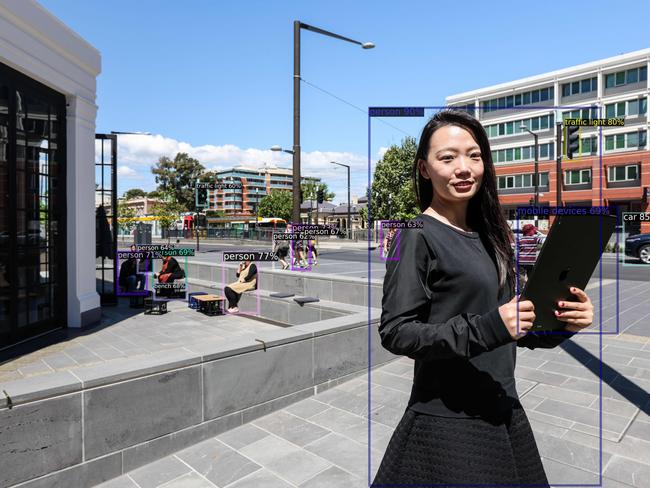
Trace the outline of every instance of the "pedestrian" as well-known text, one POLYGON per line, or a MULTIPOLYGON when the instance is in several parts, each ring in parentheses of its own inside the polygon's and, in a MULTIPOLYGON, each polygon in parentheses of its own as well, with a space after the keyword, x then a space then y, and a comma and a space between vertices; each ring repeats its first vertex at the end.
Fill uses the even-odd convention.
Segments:
POLYGON ((385 237, 384 238, 383 248, 384 252, 384 257, 388 257, 388 252, 393 241, 396 233, 396 229, 394 228, 389 228, 386 233, 385 237))
POLYGON ((286 258, 289 253, 289 243, 285 240, 277 239, 273 248, 274 253, 278 256, 278 260, 282 265, 282 269, 285 270, 290 266, 286 259, 286 258))
POLYGON ((239 311, 238 304, 244 292, 257 289, 257 266, 249 260, 240 263, 237 272, 236 270, 237 281, 231 283, 224 288, 224 293, 228 301, 228 307, 227 311, 230 313, 238 313, 239 311))
POLYGON ((537 228, 532 224, 525 224, 522 229, 522 236, 517 240, 518 248, 518 253, 517 258, 520 283, 519 284, 520 289, 522 289, 532 274, 536 260, 538 255, 538 251, 544 239, 538 232, 537 228))
MULTIPOLYGON (((143 273, 139 273, 139 263, 137 258, 133 257, 129 257, 121 263, 118 279, 118 284, 122 292, 132 293, 136 291, 143 291, 145 284, 145 276, 143 273)), ((131 245, 130 250, 132 252, 137 252, 137 245, 131 245)))
POLYGON ((318 252, 317 243, 316 239, 312 238, 311 240, 310 238, 310 246, 313 257, 313 263, 314 265, 318 265, 318 252))
POLYGON ((567 323, 566 330, 552 335, 528 334, 535 317, 533 303, 513 295, 515 272, 508 227, 498 200, 495 171, 487 136, 481 124, 466 112, 447 110, 435 114, 423 129, 413 167, 413 176, 420 214, 413 220, 423 227, 404 229, 388 256, 400 259, 387 261, 379 332, 383 346, 394 354, 407 356, 415 360, 413 386, 407 408, 391 438, 373 483, 382 486, 494 484, 516 486, 530 484, 547 487, 548 483, 528 419, 517 396, 514 374, 516 347, 554 347, 593 321, 593 306, 584 291, 572 288, 576 301, 558 303, 559 319, 567 323))

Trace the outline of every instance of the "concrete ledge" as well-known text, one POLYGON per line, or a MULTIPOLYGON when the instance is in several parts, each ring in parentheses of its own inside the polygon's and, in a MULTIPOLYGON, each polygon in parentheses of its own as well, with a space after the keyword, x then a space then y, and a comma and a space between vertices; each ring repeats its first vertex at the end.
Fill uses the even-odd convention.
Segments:
POLYGON ((321 390, 367 370, 369 345, 373 356, 373 366, 396 357, 381 349, 377 330, 380 311, 353 304, 339 304, 326 300, 300 307, 289 299, 274 299, 263 294, 262 298, 285 308, 292 307, 311 317, 322 317, 331 312, 342 314, 328 319, 261 332, 235 341, 220 338, 148 355, 110 360, 100 365, 78 366, 64 372, 42 375, 0 385, 11 398, 11 404, 0 394, 0 486, 44 487, 49 486, 92 486, 310 396, 321 390), (20 458, 29 455, 30 462, 20 458))

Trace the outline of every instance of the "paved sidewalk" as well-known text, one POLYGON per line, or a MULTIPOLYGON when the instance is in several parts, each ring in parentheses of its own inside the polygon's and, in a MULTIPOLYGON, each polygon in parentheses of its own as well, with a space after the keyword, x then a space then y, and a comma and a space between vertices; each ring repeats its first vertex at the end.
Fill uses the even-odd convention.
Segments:
POLYGON ((145 315, 141 309, 128 308, 128 300, 122 299, 117 307, 103 307, 101 325, 82 335, 50 345, 0 364, 0 384, 14 380, 45 375, 78 367, 109 363, 113 364, 127 359, 132 360, 181 349, 193 350, 197 346, 201 351, 210 346, 223 347, 227 344, 257 337, 260 333, 279 330, 277 326, 242 315, 226 315, 210 317, 188 308, 186 301, 176 300, 168 302, 169 313, 164 315, 145 315))
MULTIPOLYGON (((103 484, 103 488, 206 487, 249 488, 352 488, 368 486, 368 378, 365 374, 315 396, 191 447, 103 484)), ((570 341, 564 347, 551 350, 520 350, 517 371, 517 387, 533 427, 549 480, 553 484, 599 484, 601 465, 599 450, 599 336, 583 336, 570 341)), ((647 391, 650 386, 650 339, 633 335, 603 336, 603 429, 602 484, 603 488, 647 487, 650 479, 650 403, 647 391)), ((371 410, 371 477, 375 474, 393 430, 401 417, 408 398, 412 377, 412 361, 406 357, 372 371, 371 410)))

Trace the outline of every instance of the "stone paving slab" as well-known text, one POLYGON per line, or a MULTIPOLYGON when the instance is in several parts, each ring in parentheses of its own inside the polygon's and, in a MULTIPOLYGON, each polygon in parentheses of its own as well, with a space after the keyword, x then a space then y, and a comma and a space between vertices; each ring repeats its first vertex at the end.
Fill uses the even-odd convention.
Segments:
MULTIPOLYGON (((367 373, 212 439, 203 447, 197 445, 168 457, 170 470, 176 465, 174 459, 182 459, 196 476, 190 478, 187 472, 175 481, 224 488, 269 487, 330 488, 359 488, 368 486, 368 379, 367 373), (205 476, 205 459, 215 449, 227 449, 247 459, 250 472, 242 469, 239 480, 231 475, 222 480, 205 476)), ((598 484, 603 469, 603 488, 647 488, 650 477, 650 403, 647 391, 630 389, 616 389, 603 383, 603 439, 602 465, 599 447, 598 426, 600 400, 598 377, 582 364, 594 359, 576 349, 579 361, 561 347, 551 351, 518 350, 522 358, 534 359, 538 353, 545 353, 535 366, 532 361, 517 368, 517 386, 535 435, 549 480, 553 484, 598 484), (572 364, 584 370, 576 377, 574 367, 555 373, 550 382, 545 382, 549 377, 541 375, 532 380, 530 371, 543 372, 544 365, 561 358, 558 364, 572 364)), ((372 371, 371 398, 371 477, 375 474, 395 426, 403 414, 408 398, 405 386, 412 380, 413 362, 407 358, 401 358, 372 371)), ((633 352, 647 350, 648 337, 605 336, 602 343, 607 347, 633 352)), ((121 476, 125 484, 104 484, 102 488, 133 487, 136 471, 121 476)), ((580 346, 588 346, 598 342, 598 337, 576 337, 571 341, 580 346)), ((630 379, 616 373, 607 378, 613 383, 618 379, 630 379)), ((175 486, 168 482, 155 487, 175 486)), ((224 471, 224 476, 233 471, 230 467, 224 471)))

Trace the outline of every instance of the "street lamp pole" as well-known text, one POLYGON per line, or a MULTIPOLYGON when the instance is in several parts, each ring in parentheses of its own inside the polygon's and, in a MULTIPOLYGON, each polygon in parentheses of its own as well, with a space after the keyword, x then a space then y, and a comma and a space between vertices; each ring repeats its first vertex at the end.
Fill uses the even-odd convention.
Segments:
POLYGON ((347 197, 347 230, 346 235, 347 233, 348 238, 351 238, 351 214, 350 191, 350 166, 348 165, 332 161, 331 164, 334 164, 348 168, 347 169, 347 179, 348 185, 347 192, 348 190, 347 197))
POLYGON ((307 30, 348 42, 359 45, 364 49, 371 49, 375 47, 373 43, 369 42, 364 43, 315 27, 301 22, 297 20, 294 23, 294 62, 293 85, 294 102, 293 119, 293 182, 292 186, 293 198, 292 221, 296 223, 300 223, 300 203, 301 164, 300 127, 300 82, 301 78, 300 69, 300 51, 301 29, 307 30))
POLYGON ((534 182, 534 196, 535 218, 534 218, 536 228, 538 225, 538 212, 537 208, 539 207, 539 180, 538 157, 538 134, 535 133, 528 129, 528 126, 523 125, 519 128, 529 133, 534 137, 534 176, 533 174, 534 182))
POLYGON ((523 125, 519 128, 529 133, 534 137, 534 205, 536 208, 539 204, 539 184, 538 161, 538 135, 527 128, 527 127, 523 125))

